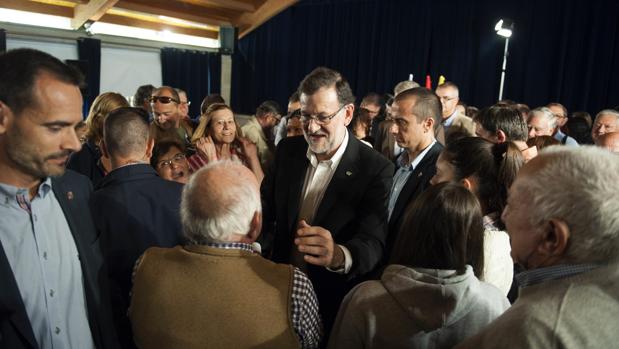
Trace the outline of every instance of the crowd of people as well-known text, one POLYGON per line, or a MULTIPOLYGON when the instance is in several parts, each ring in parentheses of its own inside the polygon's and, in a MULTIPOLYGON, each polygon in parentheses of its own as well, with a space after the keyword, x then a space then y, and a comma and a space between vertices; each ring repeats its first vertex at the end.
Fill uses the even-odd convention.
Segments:
POLYGON ((188 94, 179 87, 140 85, 130 105, 122 95, 108 91, 96 97, 84 122, 79 74, 54 57, 32 49, 14 49, 0 56, 0 348, 360 348, 613 347, 619 339, 614 323, 619 310, 619 107, 604 109, 592 118, 587 112, 569 113, 557 102, 534 108, 507 99, 480 109, 460 102, 458 85, 448 80, 431 91, 410 80, 397 83, 392 94, 367 93, 358 105, 349 84, 339 72, 321 66, 308 73, 291 96, 285 113, 276 101, 264 101, 243 125, 220 95, 204 96, 198 119, 190 118, 188 94))

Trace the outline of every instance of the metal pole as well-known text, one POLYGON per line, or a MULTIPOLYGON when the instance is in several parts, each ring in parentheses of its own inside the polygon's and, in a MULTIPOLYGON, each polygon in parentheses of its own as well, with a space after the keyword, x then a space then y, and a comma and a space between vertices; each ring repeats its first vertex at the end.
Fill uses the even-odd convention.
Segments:
POLYGON ((498 100, 502 100, 504 86, 506 67, 507 62, 508 50, 509 38, 505 38, 505 42, 504 55, 503 59, 501 76, 500 87, 499 95, 498 100))

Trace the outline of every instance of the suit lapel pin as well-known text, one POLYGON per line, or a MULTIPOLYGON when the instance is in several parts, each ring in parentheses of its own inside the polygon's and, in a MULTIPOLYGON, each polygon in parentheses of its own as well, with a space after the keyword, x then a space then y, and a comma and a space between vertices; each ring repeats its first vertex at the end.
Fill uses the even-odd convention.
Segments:
POLYGON ((67 194, 67 198, 68 200, 72 200, 74 197, 74 195, 72 191, 68 191, 67 194))
POLYGON ((353 175, 352 174, 352 172, 350 171, 346 171, 346 175, 349 176, 353 175))
POLYGON ((423 174, 424 173, 420 172, 419 171, 418 178, 422 176, 423 174))

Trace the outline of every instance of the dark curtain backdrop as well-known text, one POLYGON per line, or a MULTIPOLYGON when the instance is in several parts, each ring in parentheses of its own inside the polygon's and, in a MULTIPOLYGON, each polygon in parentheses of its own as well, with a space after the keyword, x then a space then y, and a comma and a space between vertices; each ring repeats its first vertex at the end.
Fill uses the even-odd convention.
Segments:
POLYGON ((499 18, 506 17, 515 21, 515 30, 510 42, 504 98, 526 103, 533 108, 555 100, 564 103, 570 111, 583 110, 595 113, 601 109, 619 104, 619 0, 566 1, 562 0, 446 0, 442 1, 400 0, 303 0, 269 21, 239 41, 237 50, 233 57, 232 104, 236 112, 252 113, 263 100, 275 99, 284 105, 303 77, 315 67, 324 65, 342 72, 349 81, 358 99, 368 92, 391 93, 396 83, 407 79, 410 72, 423 87, 426 74, 431 75, 434 87, 440 74, 460 86, 461 100, 479 107, 493 104, 498 97, 501 64, 503 59, 504 39, 496 35, 493 29, 499 18))
POLYGON ((78 50, 78 60, 88 62, 85 66, 80 68, 87 70, 83 72, 86 78, 86 88, 82 90, 84 101, 84 115, 88 114, 89 107, 97 96, 99 95, 100 83, 101 41, 97 39, 87 38, 78 38, 77 42, 78 50))
POLYGON ((2 53, 6 51, 6 30, 0 28, 0 53, 2 53))
POLYGON ((204 97, 210 94, 221 92, 221 56, 217 53, 208 52, 192 51, 170 48, 163 48, 161 51, 162 75, 163 84, 182 89, 187 92, 188 98, 191 103, 189 113, 190 117, 194 118, 200 115, 200 105, 204 97))

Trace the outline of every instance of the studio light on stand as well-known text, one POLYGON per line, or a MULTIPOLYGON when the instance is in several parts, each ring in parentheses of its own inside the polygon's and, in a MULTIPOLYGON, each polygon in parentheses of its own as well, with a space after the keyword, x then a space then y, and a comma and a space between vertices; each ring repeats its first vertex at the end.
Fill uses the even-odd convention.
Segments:
POLYGON ((502 100, 504 84, 508 52, 509 39, 512 35, 514 24, 512 20, 506 19, 501 19, 496 23, 495 28, 496 34, 505 38, 505 44, 501 75, 499 95, 498 100, 502 100))

